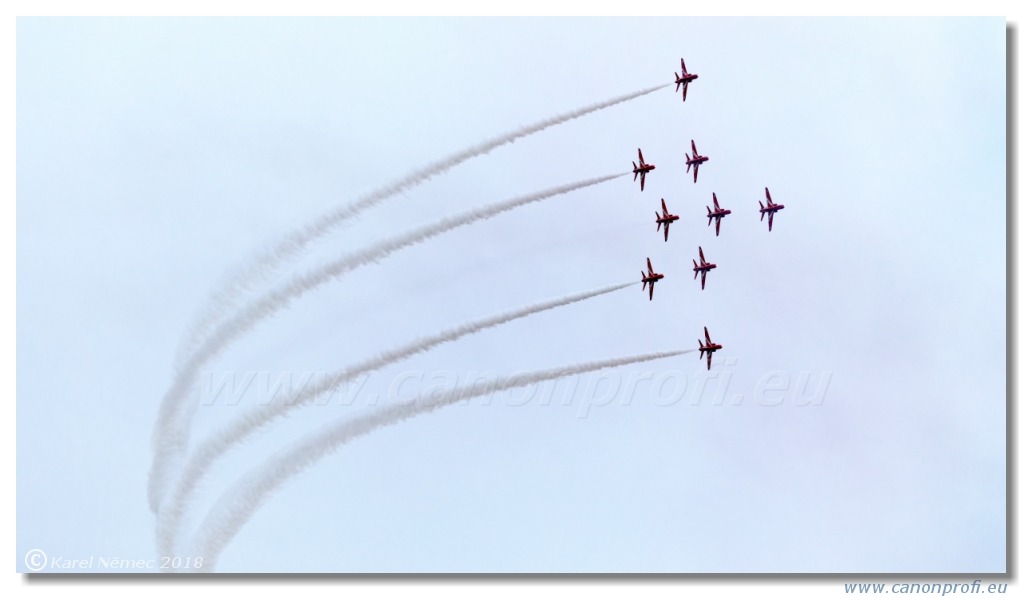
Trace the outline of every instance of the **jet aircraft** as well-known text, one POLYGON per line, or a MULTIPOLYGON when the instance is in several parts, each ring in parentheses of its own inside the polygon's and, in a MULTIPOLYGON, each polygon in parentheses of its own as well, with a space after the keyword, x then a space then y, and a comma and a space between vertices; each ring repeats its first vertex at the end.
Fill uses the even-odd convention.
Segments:
POLYGON ((712 359, 712 353, 723 348, 723 345, 714 343, 711 341, 706 325, 704 329, 706 344, 699 339, 698 340, 700 353, 699 358, 703 358, 705 351, 707 354, 707 369, 710 370, 711 361, 712 359))
POLYGON ((690 82, 697 79, 700 75, 688 73, 685 62, 681 57, 681 74, 675 74, 676 80, 676 93, 680 88, 680 84, 682 87, 682 98, 685 102, 687 93, 688 86, 690 82))
POLYGON ((709 156, 703 156, 699 154, 695 146, 695 142, 691 138, 691 146, 693 153, 692 158, 687 152, 686 156, 687 172, 689 172, 692 165, 693 171, 694 182, 697 183, 698 169, 701 164, 709 160, 709 156))
POLYGON ((784 204, 777 204, 773 202, 767 187, 765 189, 767 201, 767 206, 759 201, 761 217, 762 222, 766 213, 768 215, 769 231, 771 231, 773 222, 774 213, 784 208, 784 204))
POLYGON ((726 215, 731 214, 731 210, 720 208, 716 194, 713 193, 714 210, 706 206, 707 208, 708 225, 710 226, 713 220, 715 220, 716 238, 719 234, 721 219, 726 215))
POLYGON ((650 285, 649 300, 653 300, 654 283, 664 278, 664 274, 654 273, 649 256, 647 259, 647 273, 645 274, 642 269, 641 273, 643 285, 642 290, 646 289, 648 285, 650 285))
POLYGON ((668 233, 669 235, 669 225, 673 222, 679 219, 679 215, 670 214, 667 209, 664 198, 661 198, 662 213, 660 215, 656 210, 656 221, 658 225, 658 229, 659 231, 664 224, 664 238, 667 243, 668 233))
POLYGON ((696 280, 698 273, 701 277, 702 291, 705 287, 706 274, 712 269, 716 268, 718 264, 706 262, 701 246, 699 248, 699 252, 700 264, 697 264, 696 260, 693 260, 694 266, 694 279, 696 280))
POLYGON ((636 181, 638 175, 640 177, 641 191, 644 189, 645 177, 648 172, 655 169, 655 164, 646 164, 642 155, 642 151, 638 147, 639 166, 635 161, 633 164, 634 181, 636 181))

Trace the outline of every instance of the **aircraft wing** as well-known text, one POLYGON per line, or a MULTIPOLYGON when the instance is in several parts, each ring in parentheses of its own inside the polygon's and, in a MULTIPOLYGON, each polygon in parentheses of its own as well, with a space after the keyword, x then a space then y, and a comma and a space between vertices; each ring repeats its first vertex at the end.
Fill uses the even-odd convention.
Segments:
POLYGON ((705 286, 707 270, 702 270, 701 273, 701 278, 702 290, 704 290, 705 286))
POLYGON ((713 193, 713 201, 715 208, 716 212, 720 210, 719 202, 718 202, 716 193, 713 193))
POLYGON ((686 100, 688 87, 689 82, 687 81, 683 83, 683 86, 682 93, 683 91, 682 98, 684 102, 686 100))
POLYGON ((653 281, 650 285, 649 294, 649 301, 653 299, 653 294, 654 286, 653 281))
POLYGON ((774 211, 772 211, 768 213, 769 232, 770 231, 772 230, 773 221, 774 211))
POLYGON ((693 172, 694 182, 695 184, 697 181, 698 171, 700 163, 695 163, 693 172))
POLYGON ((768 189, 767 186, 765 189, 767 201, 769 206, 773 204, 773 202, 768 189))
POLYGON ((701 265, 704 265, 706 262, 705 258, 703 254, 702 247, 699 247, 699 256, 701 261, 701 265))
POLYGON ((646 172, 641 170, 640 175, 641 191, 645 190, 644 189, 645 183, 645 178, 646 172))
POLYGON ((716 238, 719 234, 721 221, 721 217, 719 217, 716 221, 716 238))
POLYGON ((695 145, 695 141, 691 139, 691 147, 694 154, 694 159, 696 159, 699 155, 699 154, 696 149, 695 145))
POLYGON ((705 339, 709 345, 710 344, 713 343, 712 342, 710 338, 708 330, 705 325, 704 329, 705 339))
POLYGON ((640 148, 638 148, 638 154, 640 165, 643 166, 644 164, 644 160, 642 154, 642 152, 640 148))
POLYGON ((710 370, 711 363, 712 357, 712 353, 708 351, 707 356, 707 369, 710 370))
POLYGON ((669 231, 669 222, 665 222, 664 233, 664 240, 667 242, 669 231))

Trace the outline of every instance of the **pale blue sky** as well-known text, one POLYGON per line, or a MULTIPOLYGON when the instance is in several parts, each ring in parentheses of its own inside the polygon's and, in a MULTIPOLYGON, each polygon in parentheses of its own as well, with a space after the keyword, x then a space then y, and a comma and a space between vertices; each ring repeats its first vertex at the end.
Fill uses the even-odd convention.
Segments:
MULTIPOLYGON (((372 375, 359 396, 384 395, 404 373, 524 371, 650 351, 693 348, 704 325, 724 347, 709 375, 694 354, 615 372, 687 380, 687 391, 666 399, 645 386, 587 410, 592 377, 582 377, 571 404, 515 403, 521 392, 444 410, 367 436, 293 480, 245 528, 219 559, 220 571, 897 572, 997 572, 1005 569, 1005 22, 1001 19, 890 20, 848 19, 190 20, 20 19, 17 32, 18 252, 18 571, 30 548, 68 557, 154 558, 153 524, 145 496, 153 424, 182 338, 213 287, 292 228, 433 160, 519 126, 672 79, 681 55, 699 76, 683 104, 671 87, 499 148, 374 209, 312 248, 286 275, 458 211, 567 182, 628 170, 638 145, 656 166, 642 194, 629 177, 522 209, 413 248, 305 297, 237 343, 208 369, 215 379, 233 372, 326 372, 441 328, 565 294, 632 280, 647 256, 665 275, 651 302, 635 288, 485 332, 372 375), (830 381, 817 406, 798 406, 791 394, 761 393, 773 372, 788 380, 830 381), (713 191, 732 212, 717 239, 702 216, 713 191), (756 211, 765 185, 785 207, 769 234, 756 211), (718 266, 701 292, 689 269, 699 245, 718 266), (661 196, 680 218, 664 243, 651 216, 661 196), (710 158, 694 185, 683 164, 691 137, 710 158), (725 406, 692 390, 729 381, 725 406)), ((304 410, 218 465, 189 516, 190 532, 234 479, 318 425, 369 407, 361 400, 304 410)), ((194 418, 195 441, 258 400, 247 394, 240 406, 202 406, 194 418)))

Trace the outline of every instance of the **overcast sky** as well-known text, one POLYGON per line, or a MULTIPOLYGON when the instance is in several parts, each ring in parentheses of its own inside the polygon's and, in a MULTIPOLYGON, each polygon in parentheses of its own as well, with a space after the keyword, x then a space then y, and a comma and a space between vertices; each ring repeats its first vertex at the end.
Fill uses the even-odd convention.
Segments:
POLYGON ((352 219, 283 266, 242 302, 338 257, 456 213, 558 185, 629 171, 638 146, 655 166, 642 193, 629 176, 522 208, 417 245, 311 292, 253 329, 202 369, 189 436, 194 444, 285 388, 451 326, 569 294, 635 280, 633 287, 483 332, 375 372, 348 393, 295 413, 217 463, 187 514, 183 555, 210 508, 237 479, 321 426, 483 374, 503 375, 649 352, 694 348, 706 325, 722 348, 709 372, 694 353, 474 400, 368 434, 284 485, 227 546, 217 563, 223 572, 997 572, 1005 571, 1005 246, 1005 22, 1001 19, 336 19, 19 19, 17 30, 17 568, 33 548, 63 559, 156 559, 155 520, 145 497, 154 422, 189 330, 214 290, 293 230, 418 168, 505 132, 600 101, 672 81, 681 56, 699 77, 683 103, 673 86, 533 135, 467 162, 352 219), (636 276, 648 256, 665 277, 649 302, 636 276), (665 243, 651 215, 662 197, 679 218, 665 243), (766 185, 782 209, 770 234, 757 212, 766 185), (730 214, 716 238, 704 215, 713 191, 730 214), (691 138, 709 159, 695 184, 684 166, 691 138), (716 264, 703 291, 690 272, 699 247, 716 264), (248 377, 257 382, 232 396, 213 393, 219 383, 248 377))

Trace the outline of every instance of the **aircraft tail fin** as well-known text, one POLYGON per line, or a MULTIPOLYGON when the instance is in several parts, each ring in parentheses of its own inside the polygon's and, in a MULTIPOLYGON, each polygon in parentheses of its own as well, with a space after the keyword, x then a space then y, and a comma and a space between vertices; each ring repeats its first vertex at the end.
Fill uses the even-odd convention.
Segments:
POLYGON ((690 161, 691 159, 688 153, 686 154, 687 162, 687 174, 690 170, 692 165, 690 161))

